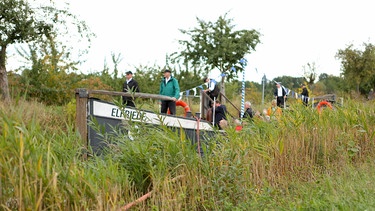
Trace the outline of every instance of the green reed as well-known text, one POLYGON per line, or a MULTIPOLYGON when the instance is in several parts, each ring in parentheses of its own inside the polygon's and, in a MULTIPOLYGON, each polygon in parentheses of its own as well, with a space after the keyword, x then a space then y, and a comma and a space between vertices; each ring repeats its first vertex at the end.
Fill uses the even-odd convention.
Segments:
POLYGON ((375 115, 373 102, 359 102, 347 100, 343 106, 337 106, 333 110, 325 109, 320 113, 312 108, 294 104, 284 111, 280 119, 267 122, 256 119, 252 122, 247 122, 240 132, 236 132, 232 123, 226 129, 226 136, 219 134, 203 145, 203 156, 198 155, 196 146, 177 130, 173 131, 166 127, 157 128, 144 125, 126 125, 132 133, 132 140, 124 133, 116 129, 109 134, 102 135, 104 141, 108 141, 110 147, 101 156, 91 156, 86 159, 82 155, 86 151, 78 134, 63 107, 48 107, 36 102, 26 102, 19 99, 15 105, 0 105, 0 206, 6 210, 117 210, 150 191, 151 197, 133 206, 135 210, 247 210, 251 209, 292 210, 316 209, 321 210, 331 209, 336 210, 374 209, 373 199, 375 195, 373 184, 374 177, 374 162, 375 115))

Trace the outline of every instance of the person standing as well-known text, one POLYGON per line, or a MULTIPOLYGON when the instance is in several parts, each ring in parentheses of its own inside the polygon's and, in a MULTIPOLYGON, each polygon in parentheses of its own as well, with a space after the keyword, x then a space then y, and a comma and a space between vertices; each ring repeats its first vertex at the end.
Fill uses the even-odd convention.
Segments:
POLYGON ((284 108, 284 106, 286 98, 286 93, 287 95, 286 91, 279 82, 276 82, 276 88, 274 92, 274 95, 277 102, 277 106, 283 108, 284 108))
POLYGON ((214 111, 215 115, 214 117, 215 117, 214 123, 215 121, 215 126, 217 126, 220 130, 223 129, 223 124, 224 126, 227 120, 226 116, 227 112, 226 106, 221 104, 222 103, 218 100, 216 100, 215 103, 215 107, 214 111))
MULTIPOLYGON (((126 80, 123 84, 123 92, 130 93, 139 92, 140 90, 137 81, 133 79, 133 73, 130 71, 128 71, 124 74, 126 74, 126 80)), ((130 96, 129 97, 125 96, 122 97, 122 98, 124 106, 135 107, 134 100, 134 98, 130 96)))
MULTIPOLYGON (((220 90, 218 86, 216 81, 207 77, 206 76, 203 80, 204 83, 207 83, 207 89, 204 90, 205 93, 209 96, 212 101, 214 101, 219 98, 218 97, 220 90)), ((212 108, 212 103, 210 100, 208 103, 209 108, 212 108)))
POLYGON ((307 89, 305 84, 302 84, 302 91, 301 95, 302 101, 305 106, 308 106, 309 97, 309 93, 307 89))
POLYGON ((164 73, 164 76, 160 84, 160 87, 159 94, 173 98, 173 100, 162 100, 161 103, 161 113, 166 114, 169 108, 169 110, 171 115, 175 115, 176 113, 176 102, 180 96, 180 91, 179 84, 177 79, 171 76, 171 72, 169 69, 165 69, 163 75, 164 73))

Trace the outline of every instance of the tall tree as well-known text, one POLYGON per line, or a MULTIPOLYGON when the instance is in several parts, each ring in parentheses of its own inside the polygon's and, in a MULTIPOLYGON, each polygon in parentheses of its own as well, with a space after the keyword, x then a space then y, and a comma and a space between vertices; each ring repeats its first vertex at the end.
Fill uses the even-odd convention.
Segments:
MULTIPOLYGON (((1 98, 6 101, 10 101, 6 64, 6 58, 7 46, 18 43, 39 44, 43 45, 43 43, 52 39, 55 40, 58 35, 62 37, 68 38, 72 31, 78 32, 80 38, 84 38, 89 41, 93 34, 89 32, 88 28, 84 22, 78 20, 78 18, 69 12, 66 8, 62 9, 55 6, 53 1, 21 0, 2 0, 0 3, 0 86, 1 98), (45 3, 42 5, 39 3, 41 2, 45 3), (75 28, 70 27, 75 25, 75 28)), ((72 42, 63 42, 67 44, 72 42)))
POLYGON ((375 83, 375 45, 368 43, 369 44, 363 43, 364 50, 354 49, 353 45, 349 45, 348 47, 343 50, 339 50, 336 56, 339 59, 341 59, 341 66, 342 64, 341 70, 345 80, 347 84, 349 84, 351 88, 353 88, 358 92, 367 93, 370 88, 374 87, 375 83))
POLYGON ((252 51, 260 41, 260 33, 255 30, 244 30, 234 31, 234 26, 232 23, 232 19, 227 18, 227 14, 220 16, 216 22, 206 22, 198 18, 197 17, 198 27, 191 30, 187 30, 179 29, 184 34, 190 36, 190 40, 179 40, 179 42, 184 48, 181 52, 177 53, 176 59, 182 59, 184 63, 188 63, 195 67, 202 66, 203 71, 206 73, 211 70, 217 68, 222 74, 222 90, 225 94, 225 88, 224 84, 225 78, 228 80, 236 78, 238 74, 244 71, 239 62, 244 56, 252 51), (235 67, 236 71, 232 71, 232 67, 235 67))

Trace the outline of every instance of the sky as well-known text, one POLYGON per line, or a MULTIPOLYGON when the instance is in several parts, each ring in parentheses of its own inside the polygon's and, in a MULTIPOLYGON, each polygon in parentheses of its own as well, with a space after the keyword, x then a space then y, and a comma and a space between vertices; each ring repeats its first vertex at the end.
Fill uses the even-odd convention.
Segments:
MULTIPOLYGON (((254 29, 263 34, 260 38, 261 42, 251 54, 245 56, 247 63, 245 75, 245 80, 260 82, 264 74, 270 80, 279 76, 288 76, 299 77, 303 76, 303 68, 309 63, 314 63, 318 74, 325 73, 340 76, 340 61, 334 58, 339 49, 344 49, 351 44, 356 48, 360 49, 363 43, 374 43, 375 34, 373 4, 371 0, 358 0, 354 1, 342 0, 316 0, 312 1, 298 0, 256 0, 192 0, 188 1, 164 0, 155 1, 151 0, 139 0, 135 1, 113 0, 100 1, 90 0, 70 1, 70 9, 88 24, 96 35, 92 42, 92 47, 85 59, 88 60, 79 68, 85 72, 96 72, 102 70, 105 60, 110 66, 112 52, 116 55, 121 54, 122 60, 119 66, 121 73, 132 70, 141 65, 155 65, 164 66, 166 55, 179 50, 181 47, 176 40, 185 39, 179 29, 188 30, 198 26, 197 18, 207 21, 215 22, 220 16, 227 15, 235 26, 234 30, 254 29)), ((220 74, 214 69, 209 75, 214 78, 220 78, 220 74)))

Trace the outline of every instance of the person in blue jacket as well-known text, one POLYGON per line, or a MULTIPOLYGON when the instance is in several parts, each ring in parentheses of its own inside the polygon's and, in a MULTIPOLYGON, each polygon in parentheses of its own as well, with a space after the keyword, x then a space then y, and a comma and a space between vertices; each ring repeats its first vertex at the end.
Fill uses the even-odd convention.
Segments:
POLYGON ((162 100, 161 103, 161 113, 167 113, 168 109, 169 109, 171 115, 175 115, 176 113, 176 101, 179 99, 180 95, 180 91, 179 84, 177 79, 171 76, 171 72, 169 69, 165 69, 167 70, 164 70, 164 76, 160 84, 160 89, 159 94, 162 95, 167 96, 172 98, 174 100, 162 100))

